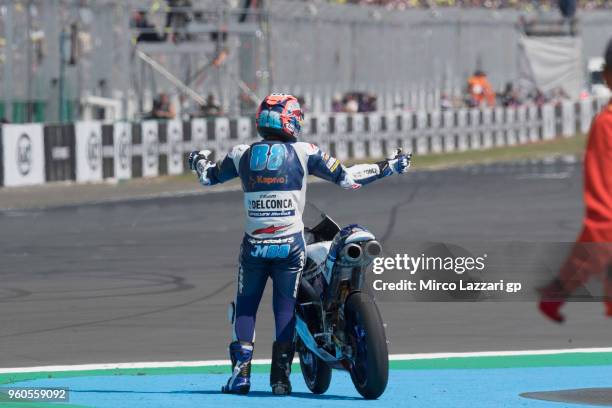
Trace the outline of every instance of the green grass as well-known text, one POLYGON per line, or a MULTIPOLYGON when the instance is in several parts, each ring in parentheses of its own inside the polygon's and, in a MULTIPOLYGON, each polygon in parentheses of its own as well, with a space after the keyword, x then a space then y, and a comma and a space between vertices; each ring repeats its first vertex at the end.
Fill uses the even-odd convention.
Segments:
POLYGON ((471 164, 481 164, 499 162, 518 161, 532 159, 540 159, 546 157, 568 155, 579 156, 583 154, 586 141, 585 135, 579 135, 569 138, 559 138, 549 141, 535 142, 517 146, 497 147, 488 149, 460 152, 420 155, 413 155, 413 169, 431 169, 461 166, 471 164))
MULTIPOLYGON (((535 142, 522 145, 491 148, 487 149, 458 152, 417 155, 413 155, 412 170, 431 170, 463 166, 474 164, 484 164, 498 162, 516 161, 566 155, 579 156, 583 154, 586 141, 585 135, 578 135, 570 138, 559 138, 548 141, 535 142)), ((190 172, 179 175, 159 177, 157 181, 166 182, 197 183, 196 177, 190 172)), ((370 158, 366 160, 346 160, 344 164, 348 165, 371 162, 382 159, 370 158)), ((133 179, 124 181, 124 183, 142 183, 144 179, 133 179)), ((238 180, 230 181, 238 186, 238 180)))
MULTIPOLYGON (((558 138, 547 141, 533 142, 526 144, 460 152, 441 153, 420 155, 413 155, 413 169, 433 169, 460 166, 471 164, 483 164, 497 162, 519 161, 524 160, 566 155, 579 156, 583 154, 586 142, 586 135, 581 134, 568 138, 558 138)), ((374 159, 366 160, 347 160, 346 164, 370 162, 374 159)), ((176 177, 178 179, 193 179, 193 174, 184 174, 176 177)))

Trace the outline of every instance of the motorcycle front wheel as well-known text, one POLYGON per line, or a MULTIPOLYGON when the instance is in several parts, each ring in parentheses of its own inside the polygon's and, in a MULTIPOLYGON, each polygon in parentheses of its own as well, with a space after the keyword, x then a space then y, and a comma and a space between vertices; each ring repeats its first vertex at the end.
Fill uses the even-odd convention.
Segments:
POLYGON ((353 350, 353 363, 350 369, 351 379, 358 392, 366 399, 376 399, 383 393, 387 386, 389 369, 387 341, 381 316, 376 305, 371 297, 365 293, 358 292, 351 295, 347 300, 345 306, 346 327, 347 333, 352 338, 353 350))
POLYGON ((326 392, 329 387, 331 381, 332 369, 322 360, 311 351, 301 344, 298 347, 298 351, 301 371, 306 384, 310 391, 315 394, 322 394, 326 392))

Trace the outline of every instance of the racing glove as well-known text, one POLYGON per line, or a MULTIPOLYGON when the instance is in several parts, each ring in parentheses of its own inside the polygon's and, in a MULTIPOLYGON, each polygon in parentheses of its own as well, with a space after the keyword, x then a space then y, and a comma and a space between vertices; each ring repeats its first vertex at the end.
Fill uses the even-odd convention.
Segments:
POLYGON ((358 189, 362 187, 362 184, 357 183, 350 173, 349 173, 345 171, 342 179, 341 179, 339 184, 343 189, 348 190, 354 190, 358 189))
POLYGON ((380 170, 380 174, 384 177, 393 174, 403 174, 407 172, 411 164, 412 153, 403 154, 399 148, 398 153, 394 158, 381 161, 377 163, 380 170))
POLYGON ((191 170, 196 171, 201 184, 206 185, 211 185, 212 181, 208 178, 207 173, 208 169, 212 168, 216 166, 214 162, 207 159, 211 152, 208 150, 203 150, 201 151, 192 151, 189 156, 188 161, 189 166, 191 170))

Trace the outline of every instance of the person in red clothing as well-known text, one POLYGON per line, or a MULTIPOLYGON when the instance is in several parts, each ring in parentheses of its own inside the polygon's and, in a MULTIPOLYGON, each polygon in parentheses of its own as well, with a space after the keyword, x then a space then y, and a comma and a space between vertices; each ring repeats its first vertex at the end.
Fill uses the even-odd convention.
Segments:
MULTIPOLYGON (((585 214, 582 230, 567 260, 561 269, 557 278, 548 285, 540 290, 542 296, 538 307, 544 315, 553 320, 560 323, 564 321, 564 317, 559 311, 572 292, 594 277, 601 277, 604 283, 604 300, 607 316, 612 318, 612 121, 612 101, 594 118, 589 134, 584 160, 584 190, 585 214)), ((612 89, 612 38, 606 47, 604 77, 608 87, 612 89)))
POLYGON ((473 103, 477 106, 483 106, 485 102, 490 107, 495 106, 495 93, 491 84, 489 81, 485 72, 478 69, 468 80, 468 92, 473 103))

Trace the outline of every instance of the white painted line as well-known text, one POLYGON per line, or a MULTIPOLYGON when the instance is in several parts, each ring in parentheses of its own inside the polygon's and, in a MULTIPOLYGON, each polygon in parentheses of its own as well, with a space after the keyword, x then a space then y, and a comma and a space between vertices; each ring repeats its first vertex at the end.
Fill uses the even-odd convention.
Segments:
POLYGON ((497 356, 501 357, 506 356, 522 356, 545 355, 552 355, 574 353, 612 353, 612 347, 605 348, 585 348, 563 349, 535 350, 498 351, 474 352, 444 353, 401 354, 394 354, 389 356, 390 360, 407 360, 430 359, 461 358, 478 357, 497 356))
MULTIPOLYGON (((226 366, 230 364, 229 360, 205 360, 203 361, 146 362, 113 363, 97 364, 62 365, 50 366, 4 368, 0 368, 0 374, 43 372, 81 371, 98 370, 127 369, 158 368, 193 367, 216 366, 226 366)), ((542 355, 553 355, 573 353, 612 353, 612 347, 606 348, 585 348, 563 349, 535 350, 499 351, 473 352, 441 353, 394 354, 389 356, 390 360, 410 360, 431 359, 462 358, 496 356, 519 356, 542 355)), ((251 362, 254 364, 270 364, 271 359, 256 359, 251 362)))
MULTIPOLYGON (((5 368, 0 368, 0 374, 17 373, 48 372, 77 371, 102 370, 123 369, 158 368, 190 367, 213 366, 223 366, 231 364, 229 360, 207 360, 205 361, 185 361, 163 362, 139 362, 117 363, 89 364, 65 365, 49 366, 27 367, 5 368)), ((261 360, 253 360, 253 364, 268 364, 272 361, 263 359, 261 360)))

